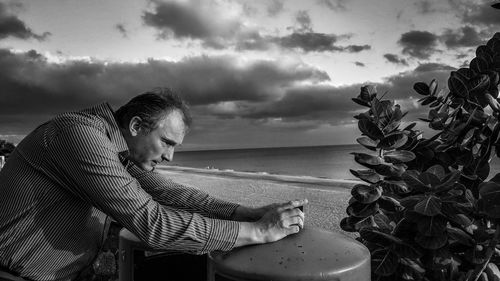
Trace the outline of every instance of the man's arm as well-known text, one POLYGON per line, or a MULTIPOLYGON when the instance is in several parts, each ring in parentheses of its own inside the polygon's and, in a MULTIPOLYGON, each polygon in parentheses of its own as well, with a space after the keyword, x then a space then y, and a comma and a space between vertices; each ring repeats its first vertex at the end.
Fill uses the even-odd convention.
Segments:
POLYGON ((127 169, 130 174, 138 180, 142 188, 156 200, 165 206, 169 206, 191 212, 197 212, 204 216, 212 218, 225 219, 229 220, 233 218, 235 211, 240 205, 215 198, 204 192, 195 188, 189 187, 176 183, 155 171, 144 171, 130 161, 127 165, 127 169))
POLYGON ((74 194, 109 215, 133 233, 151 248, 163 250, 175 250, 192 253, 204 253, 215 250, 228 250, 234 247, 239 231, 240 226, 238 222, 206 218, 201 215, 163 206, 152 198, 126 170, 120 161, 113 145, 103 132, 91 126, 76 125, 63 129, 47 146, 47 161, 56 168, 63 182, 61 184, 74 194))

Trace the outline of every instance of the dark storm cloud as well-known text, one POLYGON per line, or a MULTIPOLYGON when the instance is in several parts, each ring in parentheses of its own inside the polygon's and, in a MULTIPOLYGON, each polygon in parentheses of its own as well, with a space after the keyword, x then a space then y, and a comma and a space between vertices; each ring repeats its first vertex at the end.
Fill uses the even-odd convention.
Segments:
POLYGON ((40 115, 50 115, 58 112, 77 109, 107 100, 115 106, 120 104, 139 93, 157 86, 169 86, 180 91, 185 99, 194 106, 210 106, 225 102, 238 103, 256 103, 274 99, 287 89, 292 88, 298 83, 316 83, 330 80, 325 72, 303 64, 283 64, 267 61, 255 61, 243 65, 232 57, 193 57, 177 62, 151 60, 144 63, 116 63, 97 61, 71 61, 59 64, 50 63, 41 55, 34 51, 23 53, 13 53, 8 50, 0 49, 0 88, 2 89, 0 97, 0 127, 5 128, 5 116, 13 116, 23 112, 26 127, 33 126, 33 122, 40 122, 40 115))
POLYGON ((38 34, 34 32, 21 20, 15 15, 9 12, 6 4, 0 1, 0 40, 9 37, 14 37, 22 39, 28 39, 33 38, 41 41, 46 39, 50 35, 49 31, 42 34, 38 34))
MULTIPOLYGON (((363 84, 355 84, 347 86, 339 87, 324 85, 314 85, 289 88, 283 97, 272 102, 267 102, 254 107, 245 109, 242 113, 244 117, 264 121, 278 118, 284 122, 313 121, 318 126, 322 124, 329 124, 334 125, 347 124, 353 120, 353 116, 364 108, 351 101, 351 97, 357 97, 363 84)), ((413 85, 417 82, 429 83, 433 78, 439 82, 439 89, 446 89, 450 71, 456 69, 446 65, 424 64, 411 71, 405 72, 386 78, 384 83, 372 83, 377 88, 379 95, 386 93, 384 98, 393 100, 402 107, 403 111, 410 111, 408 121, 414 121, 419 117, 427 117, 428 107, 421 107, 416 101, 421 97, 413 89, 413 85)))
MULTIPOLYGON (((455 48, 458 47, 470 47, 477 46, 485 42, 484 41, 479 33, 474 27, 470 26, 465 26, 460 29, 456 30, 448 30, 443 33, 440 37, 447 47, 455 48)), ((500 12, 498 16, 500 17, 500 12)))
POLYGON ((116 23, 115 28, 122 36, 122 37, 127 38, 128 36, 128 32, 124 25, 122 24, 117 24, 116 23))
POLYGON ((408 64, 408 63, 404 58, 400 58, 398 55, 394 54, 384 54, 384 58, 388 59, 386 60, 388 61, 395 64, 403 65, 407 66, 408 64))
POLYGON ((294 49, 298 49, 302 50, 306 52, 319 52, 332 51, 345 52, 356 53, 365 50, 371 49, 371 46, 367 45, 355 45, 341 46, 334 44, 338 41, 339 36, 332 34, 317 33, 313 32, 309 32, 307 33, 293 33, 290 35, 282 37, 276 39, 278 44, 283 48, 294 49))
POLYGON ((432 33, 425 31, 412 31, 402 34, 401 38, 398 42, 403 48, 402 53, 421 59, 427 59, 436 51, 435 48, 437 44, 438 40, 438 36, 432 33))

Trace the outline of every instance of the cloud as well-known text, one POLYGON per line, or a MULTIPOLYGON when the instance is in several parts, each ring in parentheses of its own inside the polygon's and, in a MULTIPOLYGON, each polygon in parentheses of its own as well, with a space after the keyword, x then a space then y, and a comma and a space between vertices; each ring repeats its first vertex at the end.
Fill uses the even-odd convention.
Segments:
POLYGON ((158 60, 152 60, 142 63, 119 63, 75 60, 57 64, 48 62, 44 56, 34 51, 22 53, 14 53, 5 49, 0 49, 0 87, 2 91, 0 98, 0 127, 7 128, 7 120, 23 120, 23 128, 40 120, 40 115, 49 116, 58 112, 77 109, 107 100, 112 104, 119 105, 139 93, 157 86, 169 86, 179 90, 189 103, 210 112, 210 106, 220 111, 219 103, 226 103, 251 107, 255 104, 279 98, 288 89, 294 87, 298 84, 327 82, 329 78, 325 72, 304 64, 257 60, 249 62, 243 62, 234 57, 225 56, 215 57, 190 57, 177 62, 158 60))
POLYGON ((354 65, 361 67, 365 67, 365 64, 361 62, 357 61, 353 63, 356 64, 354 65))
POLYGON ((293 28, 294 31, 300 33, 311 32, 313 31, 312 26, 312 22, 309 14, 308 11, 302 10, 297 12, 295 18, 296 22, 298 25, 298 27, 293 28))
POLYGON ((324 6, 334 11, 339 11, 346 10, 345 3, 347 1, 343 0, 317 0, 317 3, 322 6, 324 6))
POLYGON ((494 2, 487 0, 483 0, 478 3, 463 3, 463 18, 464 22, 472 24, 479 25, 494 26, 500 24, 500 11, 491 7, 494 2))
POLYGON ((283 11, 284 7, 284 5, 283 1, 279 0, 272 0, 267 7, 267 10, 268 16, 272 16, 271 17, 275 16, 279 14, 283 11))
POLYGON ((394 54, 384 54, 384 58, 388 59, 386 60, 388 61, 395 64, 403 65, 407 66, 408 64, 408 63, 404 58, 400 58, 398 55, 394 54))
POLYGON ((9 12, 8 9, 7 4, 0 2, 0 40, 9 37, 15 37, 21 39, 28 39, 33 38, 42 41, 51 35, 48 31, 41 34, 34 33, 26 24, 15 15, 9 12))
MULTIPOLYGON (((314 32, 312 22, 308 11, 300 10, 294 16, 295 25, 288 28, 292 33, 284 35, 263 35, 260 30, 246 26, 241 20, 241 15, 226 15, 223 10, 228 8, 224 7, 215 2, 196 0, 191 0, 184 2, 178 2, 172 1, 166 2, 152 1, 153 7, 152 11, 145 11, 142 17, 145 24, 158 30, 158 39, 163 40, 174 38, 184 40, 197 40, 203 47, 217 49, 228 49, 233 48, 239 51, 250 50, 266 51, 276 47, 289 50, 299 50, 305 52, 344 52, 355 53, 371 49, 370 45, 336 45, 337 40, 350 37, 347 35, 339 35, 314 32)), ((276 0, 268 5, 272 12, 277 12, 282 9, 283 1, 276 0)), ((249 5, 242 5, 234 9, 248 14, 249 5)))
POLYGON ((148 26, 155 27, 158 31, 158 37, 161 39, 167 39, 171 37, 175 37, 181 39, 199 39, 203 40, 205 44, 216 47, 224 43, 226 39, 234 38, 243 28, 242 24, 236 17, 226 16, 222 12, 222 8, 217 6, 215 2, 210 1, 192 0, 183 2, 171 1, 165 2, 153 1, 154 7, 153 11, 145 11, 142 17, 144 23, 148 26))
POLYGON ((371 46, 367 45, 357 45, 339 46, 335 44, 338 40, 339 36, 333 34, 315 33, 316 32, 298 33, 295 32, 289 35, 273 39, 282 47, 289 49, 298 49, 302 50, 306 52, 319 52, 332 51, 345 52, 356 53, 365 50, 371 49, 371 46))
MULTIPOLYGON (((477 46, 485 42, 482 37, 474 27, 470 26, 464 26, 457 30, 448 30, 443 33, 439 38, 444 42, 446 46, 451 48, 464 47, 472 47, 477 46)), ((500 17, 500 12, 498 16, 500 17)))
POLYGON ((121 37, 127 38, 128 36, 128 32, 124 25, 122 24, 117 24, 114 26, 117 31, 123 36, 121 37))
POLYGON ((414 71, 418 73, 418 72, 422 73, 429 72, 433 72, 452 71, 457 69, 453 67, 445 64, 435 63, 425 63, 423 64, 419 64, 419 66, 415 68, 415 70, 414 71))
POLYGON ((415 4, 417 7, 419 13, 423 14, 427 14, 431 13, 436 12, 436 9, 433 8, 432 3, 432 2, 427 0, 423 0, 415 3, 415 4))
POLYGON ((402 53, 421 59, 428 59, 436 50, 435 48, 437 44, 438 40, 438 36, 432 33, 425 31, 412 31, 402 34, 401 38, 398 42, 403 48, 402 53))

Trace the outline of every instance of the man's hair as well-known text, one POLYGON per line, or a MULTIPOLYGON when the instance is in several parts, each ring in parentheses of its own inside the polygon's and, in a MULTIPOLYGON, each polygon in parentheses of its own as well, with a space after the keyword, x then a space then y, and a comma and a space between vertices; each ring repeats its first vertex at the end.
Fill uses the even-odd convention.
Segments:
POLYGON ((115 113, 115 117, 120 127, 126 128, 134 116, 137 116, 141 118, 141 127, 148 133, 156 128, 159 122, 166 114, 170 113, 174 110, 178 110, 182 113, 184 122, 186 129, 190 127, 192 120, 187 103, 180 98, 171 88, 156 88, 141 94, 133 98, 127 103, 119 108, 115 113))

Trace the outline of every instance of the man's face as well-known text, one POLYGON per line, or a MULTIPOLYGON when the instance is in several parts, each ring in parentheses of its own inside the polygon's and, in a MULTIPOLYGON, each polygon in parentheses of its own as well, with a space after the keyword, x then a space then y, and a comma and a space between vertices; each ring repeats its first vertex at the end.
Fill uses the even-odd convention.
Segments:
MULTIPOLYGON (((131 136, 128 142, 130 155, 130 159, 136 163, 141 168, 145 170, 151 170, 158 164, 164 160, 169 161, 173 160, 174 147, 182 143, 185 133, 185 126, 183 120, 183 116, 181 112, 177 110, 173 110, 165 115, 158 123, 158 127, 148 133, 145 133, 144 129, 138 126, 134 128, 134 124, 132 124, 130 132, 131 136)), ((136 121, 140 124, 140 118, 136 121)), ((130 122, 134 123, 134 119, 130 122)))

